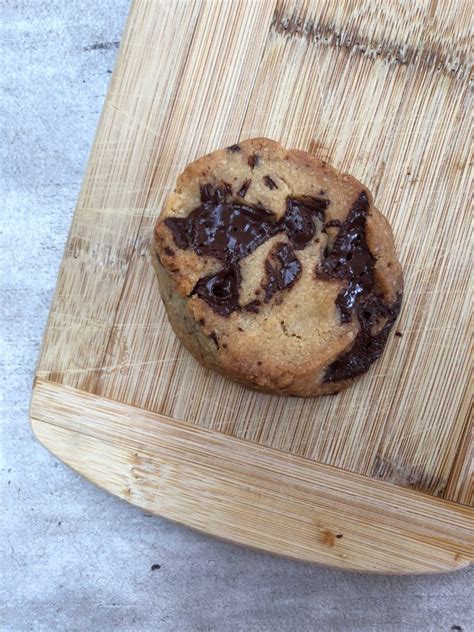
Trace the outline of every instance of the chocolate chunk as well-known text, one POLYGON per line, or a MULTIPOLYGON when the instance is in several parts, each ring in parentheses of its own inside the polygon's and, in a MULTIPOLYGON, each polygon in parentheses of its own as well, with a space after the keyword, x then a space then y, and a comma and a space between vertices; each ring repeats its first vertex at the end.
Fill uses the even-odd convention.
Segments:
POLYGON ((251 184, 251 179, 246 179, 237 193, 237 197, 244 198, 251 184))
POLYGON ((270 176, 266 175, 263 179, 265 184, 268 188, 272 190, 274 189, 278 189, 278 186, 270 176))
POLYGON ((322 198, 304 197, 299 198, 287 198, 287 206, 285 214, 282 219, 281 223, 288 235, 292 244, 295 249, 303 249, 312 239, 316 233, 315 219, 317 218, 323 223, 325 214, 325 210, 329 204, 328 200, 322 198))
POLYGON ((359 322, 360 329, 351 348, 330 365, 326 372, 325 382, 333 382, 352 378, 365 372, 382 353, 389 333, 399 313, 401 304, 401 294, 393 306, 389 306, 384 302, 383 297, 378 294, 374 274, 375 260, 371 253, 366 240, 366 222, 369 206, 368 196, 363 190, 355 202, 347 218, 342 224, 331 249, 325 253, 318 275, 323 278, 334 278, 347 281, 347 287, 338 294, 336 304, 340 312, 342 322, 350 322, 354 312, 359 322), (373 328, 379 325, 385 322, 378 334, 372 335, 373 328))
POLYGON ((336 227, 340 227, 342 226, 342 222, 336 218, 325 223, 324 228, 336 227))
POLYGON ((254 300, 243 307, 244 310, 249 312, 258 313, 259 313, 259 309, 261 305, 261 301, 257 300, 254 300))
POLYGON ((234 144, 230 146, 226 149, 232 153, 236 153, 241 151, 241 148, 238 144, 234 144))
POLYGON ((288 244, 280 243, 272 251, 265 261, 265 267, 267 275, 267 283, 265 287, 265 295, 264 302, 268 303, 276 292, 291 287, 298 279, 301 275, 302 267, 300 262, 295 255, 293 248, 288 244))
POLYGON ((206 183, 208 184, 202 185, 200 187, 200 199, 202 203, 208 202, 214 199, 214 191, 215 187, 210 183, 206 183))
POLYGON ((233 265, 220 271, 220 272, 203 277, 197 283, 192 293, 204 300, 219 314, 226 316, 239 309, 238 299, 241 279, 240 274, 240 270, 237 265, 233 265))
POLYGON ((172 231, 175 244, 181 249, 186 249, 189 247, 189 243, 186 223, 180 218, 167 218, 165 221, 165 225, 172 231))
POLYGON ((261 159, 260 158, 257 154, 253 154, 251 155, 250 155, 247 162, 250 168, 253 169, 260 164, 261 159))
POLYGON ((209 335, 209 337, 213 340, 216 345, 217 349, 219 349, 219 342, 217 336, 215 332, 211 332, 209 335))

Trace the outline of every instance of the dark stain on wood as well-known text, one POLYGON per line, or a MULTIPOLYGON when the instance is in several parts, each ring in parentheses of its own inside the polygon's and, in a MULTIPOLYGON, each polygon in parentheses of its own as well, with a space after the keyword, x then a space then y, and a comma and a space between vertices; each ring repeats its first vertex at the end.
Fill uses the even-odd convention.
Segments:
POLYGON ((384 480, 393 484, 414 489, 426 491, 437 496, 441 495, 444 491, 447 485, 447 481, 422 470, 418 467, 402 462, 398 463, 393 459, 390 460, 384 457, 377 455, 374 461, 370 476, 384 480))
POLYGON ((314 19, 303 10, 299 12, 295 11, 291 14, 286 14, 283 3, 278 3, 273 18, 271 27, 273 31, 287 38, 299 37, 321 46, 331 47, 361 54, 373 60, 377 59, 403 66, 416 64, 461 80, 469 79, 471 73, 472 65, 468 50, 446 50, 442 43, 425 48, 412 46, 405 43, 372 37, 368 37, 350 24, 347 28, 338 28, 333 24, 321 22, 314 19))
POLYGON ((328 529, 324 529, 322 532, 322 537, 323 541, 327 546, 332 547, 335 545, 335 535, 332 531, 328 529))

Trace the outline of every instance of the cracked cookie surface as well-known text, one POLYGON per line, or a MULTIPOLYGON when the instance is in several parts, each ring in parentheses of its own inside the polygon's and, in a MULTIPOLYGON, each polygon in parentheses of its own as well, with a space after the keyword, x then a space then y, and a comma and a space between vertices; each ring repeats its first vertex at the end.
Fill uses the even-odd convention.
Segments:
POLYGON ((246 385, 267 392, 306 396, 334 393, 346 387, 380 356, 400 308, 403 285, 402 270, 395 253, 392 232, 388 222, 374 206, 371 195, 360 182, 301 150, 288 150, 272 140, 257 138, 215 152, 192 162, 178 178, 176 189, 168 198, 154 231, 153 261, 168 316, 177 336, 202 364, 246 385))

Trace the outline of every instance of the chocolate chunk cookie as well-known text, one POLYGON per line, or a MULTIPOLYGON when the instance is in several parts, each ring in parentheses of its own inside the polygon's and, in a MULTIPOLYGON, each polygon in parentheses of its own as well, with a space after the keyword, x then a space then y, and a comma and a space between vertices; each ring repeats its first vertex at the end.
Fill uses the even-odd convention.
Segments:
POLYGON ((301 150, 287 150, 274 141, 259 138, 244 141, 203 157, 188 166, 180 176, 154 229, 153 260, 169 319, 178 337, 200 362, 245 385, 266 392, 308 396, 334 393, 348 386, 380 356, 400 309, 403 286, 402 270, 396 256, 391 228, 382 214, 374 207, 371 195, 361 183, 301 150))

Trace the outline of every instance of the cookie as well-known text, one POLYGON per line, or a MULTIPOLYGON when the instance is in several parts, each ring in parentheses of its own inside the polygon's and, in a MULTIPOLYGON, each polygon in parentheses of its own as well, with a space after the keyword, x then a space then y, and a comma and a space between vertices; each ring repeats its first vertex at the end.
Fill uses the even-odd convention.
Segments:
POLYGON ((152 257, 170 323, 181 341, 201 363, 245 385, 265 392, 303 396, 312 396, 338 392, 366 372, 382 352, 400 309, 403 286, 402 270, 396 256, 391 228, 382 214, 374 207, 371 194, 361 183, 302 150, 288 150, 272 140, 260 138, 245 141, 203 157, 189 165, 179 177, 174 192, 170 194, 155 227, 152 257))

